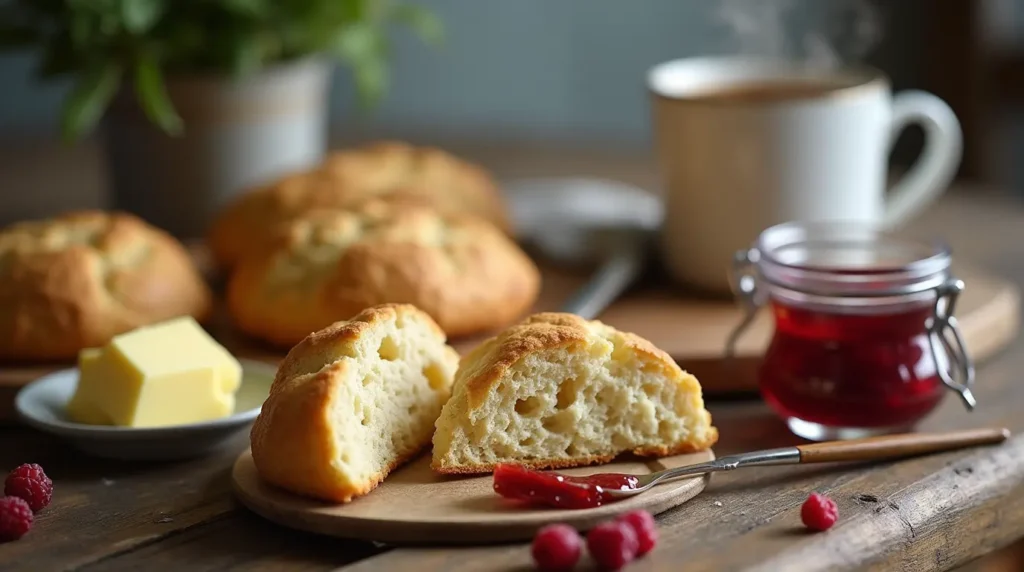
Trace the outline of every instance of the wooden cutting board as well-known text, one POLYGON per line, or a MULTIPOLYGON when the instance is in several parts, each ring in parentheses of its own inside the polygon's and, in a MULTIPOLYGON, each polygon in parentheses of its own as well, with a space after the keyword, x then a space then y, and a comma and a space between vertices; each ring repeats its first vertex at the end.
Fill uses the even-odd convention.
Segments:
MULTIPOLYGON (((741 317, 741 312, 731 300, 698 297, 674 286, 654 268, 636 287, 606 311, 600 319, 613 326, 645 337, 674 357, 683 367, 697 376, 708 395, 756 391, 756 365, 771 337, 772 325, 770 316, 764 311, 739 344, 737 361, 726 363, 721 357, 728 334, 741 317)), ((959 265, 954 271, 968 284, 956 310, 969 352, 979 363, 995 354, 1016 337, 1019 327, 1020 292, 1014 284, 979 269, 959 265)), ((587 271, 545 266, 543 270, 543 289, 534 311, 555 310, 587 280, 587 271)), ((230 319, 221 312, 208 327, 221 342, 239 356, 275 363, 283 357, 284 351, 263 345, 239 333, 231 326, 230 319)), ((45 374, 70 365, 63 364, 0 366, 0 420, 12 418, 13 397, 21 386, 45 374)), ((485 337, 451 341, 461 351, 466 352, 485 337)))
MULTIPOLYGON (((241 502, 256 513, 281 525, 327 535, 397 544, 482 544, 530 540, 540 527, 554 522, 567 523, 582 531, 630 510, 645 509, 655 515, 683 503, 700 493, 710 479, 710 475, 661 483, 643 494, 592 509, 574 510, 529 507, 504 499, 493 492, 491 475, 455 478, 437 475, 429 468, 430 458, 425 455, 395 471, 372 492, 347 504, 329 504, 302 498, 266 484, 260 480, 250 453, 247 449, 237 460, 231 473, 235 492, 241 502)), ((584 475, 602 472, 641 474, 712 460, 715 455, 710 451, 646 461, 623 459, 602 466, 562 470, 565 474, 584 475)))
MULTIPOLYGON (((770 313, 763 310, 737 346, 737 359, 729 363, 722 358, 725 342, 729 334, 742 317, 742 312, 731 299, 699 297, 673 285, 656 268, 628 293, 604 312, 600 319, 612 326, 645 337, 676 359, 685 369, 698 377, 706 394, 757 392, 756 367, 771 338, 773 327, 770 313)), ((956 312, 968 350, 978 364, 1007 346, 1018 334, 1020 293, 1015 284, 977 269, 957 266, 955 274, 966 282, 967 288, 957 304, 956 312)), ((544 288, 533 311, 557 310, 587 279, 586 272, 548 267, 543 269, 544 288)), ((241 335, 230 326, 230 321, 224 318, 214 328, 214 334, 235 353, 243 357, 268 361, 278 360, 284 355, 279 351, 257 344, 241 335)), ((464 354, 487 337, 451 340, 452 344, 464 354)))

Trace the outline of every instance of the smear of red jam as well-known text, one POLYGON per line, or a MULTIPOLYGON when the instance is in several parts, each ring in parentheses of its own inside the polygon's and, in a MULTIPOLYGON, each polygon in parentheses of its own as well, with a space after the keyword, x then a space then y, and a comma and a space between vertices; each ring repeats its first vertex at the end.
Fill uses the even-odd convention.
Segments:
POLYGON ((613 490, 631 490, 637 488, 638 481, 637 476, 611 473, 579 477, 550 472, 535 471, 516 464, 500 464, 495 467, 493 486, 496 493, 506 498, 559 508, 572 509, 594 508, 617 499, 607 492, 613 490))

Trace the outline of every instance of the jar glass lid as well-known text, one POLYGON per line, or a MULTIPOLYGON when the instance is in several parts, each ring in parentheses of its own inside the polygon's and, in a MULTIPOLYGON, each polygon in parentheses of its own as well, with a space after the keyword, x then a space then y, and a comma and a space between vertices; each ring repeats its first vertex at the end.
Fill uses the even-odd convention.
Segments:
POLYGON ((817 222, 813 223, 786 223, 769 228, 760 235, 755 248, 755 262, 763 279, 770 283, 797 291, 830 295, 869 296, 887 296, 919 292, 935 288, 947 278, 952 253, 945 245, 922 242, 896 237, 871 224, 850 222, 817 222))

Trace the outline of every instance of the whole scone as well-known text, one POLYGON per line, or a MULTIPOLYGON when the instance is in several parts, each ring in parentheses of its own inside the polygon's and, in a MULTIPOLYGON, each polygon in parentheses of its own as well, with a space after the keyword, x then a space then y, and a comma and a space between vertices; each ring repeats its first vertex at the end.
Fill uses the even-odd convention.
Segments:
POLYGON ((494 181, 483 169, 437 148, 418 147, 396 142, 379 142, 368 146, 336 152, 326 158, 322 164, 308 171, 289 175, 264 187, 246 193, 227 206, 211 227, 208 242, 218 264, 228 269, 249 253, 265 247, 266 229, 318 208, 348 208, 373 198, 430 206, 446 214, 473 214, 489 221, 507 232, 509 223, 500 194, 494 181))
POLYGON ((79 211, 47 220, 18 223, 0 231, 0 358, 10 360, 62 360, 75 358, 81 349, 105 344, 115 335, 175 317, 189 315, 201 320, 209 314, 212 294, 184 247, 173 237, 131 215, 96 211, 79 211))
POLYGON ((311 335, 295 346, 281 363, 269 395, 251 431, 252 456, 258 472, 265 481, 295 493, 332 502, 347 502, 374 489, 388 473, 429 444, 436 418, 449 395, 452 377, 458 365, 458 354, 447 344, 443 333, 427 314, 409 305, 384 305, 364 310, 350 320, 336 323, 311 335))
POLYGON ((668 355, 641 337, 567 313, 543 313, 532 316, 477 347, 461 361, 449 399, 437 421, 433 444, 432 468, 441 473, 468 474, 492 471, 497 463, 514 463, 537 468, 561 468, 608 462, 625 451, 644 456, 663 456, 707 450, 719 436, 703 403, 701 386, 695 377, 683 371, 668 355))
POLYGON ((355 210, 314 211, 279 227, 271 247, 244 259, 233 272, 227 288, 228 308, 240 330, 278 346, 292 346, 311 332, 370 306, 385 303, 411 303, 430 315, 450 337, 496 329, 512 322, 529 310, 539 293, 540 275, 534 263, 505 235, 481 218, 445 215, 425 207, 372 201, 355 210))

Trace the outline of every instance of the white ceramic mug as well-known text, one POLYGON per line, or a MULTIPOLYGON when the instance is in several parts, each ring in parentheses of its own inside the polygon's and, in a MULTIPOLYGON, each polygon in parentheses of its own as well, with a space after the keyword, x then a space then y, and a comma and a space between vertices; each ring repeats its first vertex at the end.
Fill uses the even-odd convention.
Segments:
POLYGON ((647 82, 653 98, 653 121, 666 210, 661 244, 666 267, 676 279, 706 291, 728 292, 728 272, 733 254, 751 243, 763 229, 787 221, 867 220, 891 229, 908 220, 941 195, 954 176, 961 158, 962 138, 959 123, 949 106, 932 94, 912 90, 893 95, 887 77, 872 68, 822 70, 780 61, 754 58, 724 57, 683 59, 663 63, 650 70, 647 82), (904 128, 916 122, 926 133, 923 152, 911 169, 889 188, 887 161, 893 144, 904 128))

